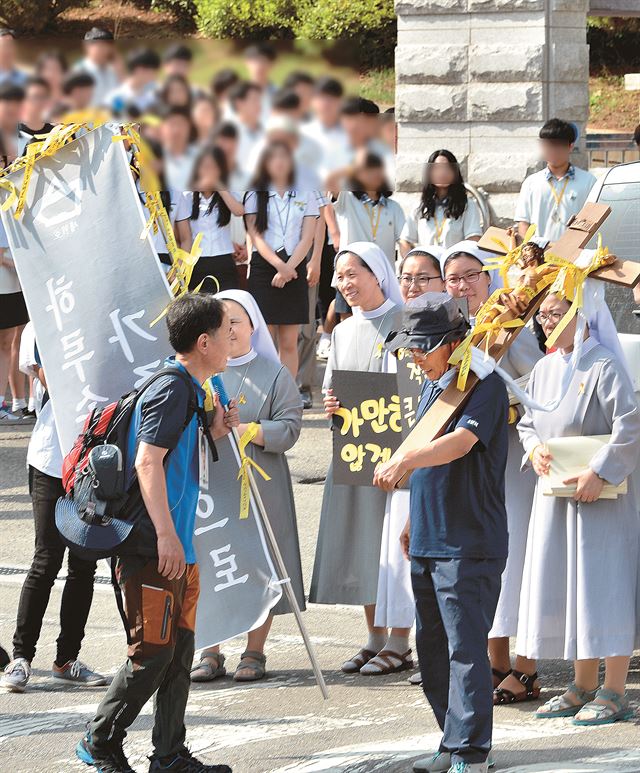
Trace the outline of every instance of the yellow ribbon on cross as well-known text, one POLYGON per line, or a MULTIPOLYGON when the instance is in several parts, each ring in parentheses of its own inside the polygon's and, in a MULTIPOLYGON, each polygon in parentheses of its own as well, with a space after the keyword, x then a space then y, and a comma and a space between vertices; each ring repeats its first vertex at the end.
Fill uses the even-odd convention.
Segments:
POLYGON ((511 329, 523 326, 524 322, 517 317, 516 319, 505 321, 499 321, 495 320, 476 324, 459 346, 455 349, 448 361, 453 366, 460 364, 460 368, 457 379, 456 385, 459 391, 465 391, 468 374, 470 370, 472 354, 472 340, 478 335, 484 334, 484 343, 485 359, 489 358, 489 350, 492 335, 497 335, 502 329, 511 329))
POLYGON ((553 347, 561 334, 584 304, 583 294, 584 290, 584 284, 590 273, 601 267, 605 258, 609 255, 609 249, 602 246, 602 235, 598 234, 597 248, 588 265, 582 267, 577 264, 558 256, 551 254, 545 255, 545 262, 558 267, 559 271, 549 289, 549 294, 557 295, 571 302, 571 306, 547 339, 546 344, 547 348, 553 347))
POLYGON ((254 440, 257 435, 259 428, 257 423, 251 422, 239 440, 239 451, 241 459, 241 463, 237 478, 241 480, 240 513, 239 517, 241 520, 249 518, 250 492, 249 468, 252 467, 260 474, 265 481, 271 481, 270 476, 250 457, 246 455, 245 450, 248 444, 254 440))

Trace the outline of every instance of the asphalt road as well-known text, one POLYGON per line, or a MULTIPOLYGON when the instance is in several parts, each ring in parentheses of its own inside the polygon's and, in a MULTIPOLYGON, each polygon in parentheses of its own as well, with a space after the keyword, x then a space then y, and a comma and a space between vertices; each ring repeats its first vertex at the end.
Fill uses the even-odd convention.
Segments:
MULTIPOLYGON (((277 618, 267 647, 269 678, 253 685, 237 685, 229 678, 193 687, 187 713, 188 743, 203 759, 231 764, 235 773, 317 773, 324 772, 361 773, 410 771, 411 761, 436 747, 440 734, 420 689, 406 683, 406 674, 384 677, 344 676, 338 666, 363 643, 364 626, 360 609, 311 605, 305 616, 331 694, 325 703, 315 685, 306 655, 292 616, 277 618)), ((58 580, 49 605, 28 690, 23 695, 0 692, 0 772, 5 773, 63 773, 87 769, 73 758, 73 748, 101 698, 102 688, 58 687, 49 678, 56 636, 61 584, 58 580)), ((635 720, 599 729, 576 728, 567 720, 538 721, 532 716, 537 704, 496 709, 494 739, 497 768, 504 773, 605 773, 640 773, 640 710, 635 720)), ((0 437, 0 640, 7 648, 11 640, 20 588, 31 558, 33 530, 25 469, 28 428, 14 432, 2 427, 0 437)), ((326 422, 317 411, 307 413, 301 439, 290 455, 297 506, 306 586, 310 580, 322 494, 322 483, 331 451, 326 422)), ((125 657, 125 641, 110 587, 98 582, 81 658, 96 669, 112 676, 125 657)), ((137 771, 146 771, 150 745, 151 705, 147 706, 132 728, 125 749, 137 771)), ((568 663, 546 661, 540 667, 544 699, 565 686, 571 677, 568 663)), ((640 698, 640 658, 635 658, 632 666, 630 695, 637 709, 640 698)), ((231 672, 243 648, 243 640, 236 640, 224 646, 231 672)), ((101 564, 100 573, 106 578, 109 569, 101 564)))

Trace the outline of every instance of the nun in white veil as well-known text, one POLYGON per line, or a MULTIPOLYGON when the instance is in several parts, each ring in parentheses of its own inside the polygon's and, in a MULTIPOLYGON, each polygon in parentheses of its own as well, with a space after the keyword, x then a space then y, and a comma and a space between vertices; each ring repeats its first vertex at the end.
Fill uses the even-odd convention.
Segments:
MULTIPOLYGON (((527 389, 532 401, 518 427, 525 454, 522 463, 535 469, 538 481, 532 510, 521 597, 516 652, 528 673, 533 673, 537 659, 558 658, 575 661, 575 678, 562 695, 553 698, 537 711, 539 718, 572 717, 579 725, 600 725, 633 716, 625 691, 627 671, 637 629, 638 604, 637 595, 640 548, 640 525, 635 478, 640 450, 640 415, 633 387, 620 356, 616 331, 596 282, 587 279, 584 290, 585 308, 558 334, 554 351, 535 366, 527 389), (575 498, 544 496, 541 484, 549 463, 544 443, 555 437, 611 436, 608 442, 592 457, 578 478, 575 498), (616 486, 627 479, 627 493, 608 500, 599 497, 605 481, 616 486), (605 684, 599 688, 599 658, 605 658, 605 684)), ((543 302, 539 314, 546 335, 550 337, 571 302, 551 293, 543 302)))
MULTIPOLYGON (((226 305, 231 324, 232 353, 222 377, 227 394, 237 402, 240 415, 239 433, 241 437, 253 423, 254 436, 246 448, 246 454, 257 462, 270 478, 269 482, 255 476, 300 608, 304 609, 305 605, 296 515, 291 479, 286 454, 298 440, 302 424, 302 404, 298 389, 290 372, 280 361, 267 326, 253 297, 243 290, 226 290, 215 295, 226 305)), ((265 676, 265 644, 274 616, 292 611, 284 595, 266 620, 248 634, 247 647, 235 672, 234 679, 241 682, 254 681, 265 676)), ((210 486, 215 492, 216 506, 221 512, 238 513, 239 503, 237 476, 238 464, 230 444, 218 443, 219 460, 212 468, 210 486)), ((192 671, 192 681, 209 681, 225 674, 224 659, 218 646, 203 651, 192 671)), ((206 594, 200 599, 200 607, 206 606, 206 594)))
MULTIPOLYGON (((395 652, 389 644, 388 630, 374 625, 379 560, 386 499, 386 493, 372 486, 362 487, 334 484, 331 466, 326 479, 310 596, 313 603, 359 605, 364 606, 368 637, 359 651, 342 664, 342 671, 355 674, 378 653, 394 662, 394 671, 412 667, 411 651, 395 652)), ((356 242, 350 244, 336 256, 336 275, 338 288, 353 309, 353 316, 338 325, 333 332, 331 352, 323 384, 325 409, 328 415, 335 413, 340 404, 332 391, 332 374, 335 369, 377 373, 386 371, 385 356, 382 345, 389 333, 395 329, 403 302, 398 283, 388 259, 376 243, 356 242)))

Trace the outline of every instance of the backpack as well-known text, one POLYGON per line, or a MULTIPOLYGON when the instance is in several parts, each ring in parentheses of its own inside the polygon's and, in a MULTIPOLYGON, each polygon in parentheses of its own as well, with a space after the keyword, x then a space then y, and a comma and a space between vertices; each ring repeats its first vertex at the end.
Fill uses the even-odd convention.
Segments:
MULTIPOLYGON (((102 407, 96 407, 86 419, 81 433, 63 461, 62 482, 66 495, 58 500, 55 511, 56 525, 63 541, 71 551, 86 560, 96 560, 117 555, 146 514, 134 468, 133 477, 128 486, 126 481, 127 463, 126 454, 130 425, 137 402, 147 389, 160 378, 170 375, 180 379, 189 385, 191 393, 183 430, 188 426, 194 414, 198 415, 198 422, 207 439, 213 460, 217 461, 217 453, 208 428, 206 413, 199 405, 193 381, 185 371, 176 367, 165 367, 154 374, 141 385, 114 402, 102 407)), ((166 464, 170 451, 165 457, 166 464)))

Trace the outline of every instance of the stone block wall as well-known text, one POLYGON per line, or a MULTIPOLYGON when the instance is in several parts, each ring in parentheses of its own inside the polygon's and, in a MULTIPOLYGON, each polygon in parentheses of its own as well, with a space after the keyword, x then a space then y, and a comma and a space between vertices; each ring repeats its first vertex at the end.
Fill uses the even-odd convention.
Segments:
POLYGON ((588 117, 588 47, 586 43, 586 17, 589 0, 395 0, 398 17, 398 43, 396 51, 396 117, 398 121, 398 154, 396 184, 400 201, 406 203, 420 190, 424 162, 433 150, 446 147, 458 157, 469 182, 488 191, 494 222, 506 223, 512 220, 516 196, 523 178, 540 167, 537 143, 538 130, 544 121, 555 116, 578 123, 582 137, 575 154, 575 162, 583 166, 586 160, 583 148, 585 124, 588 117))

